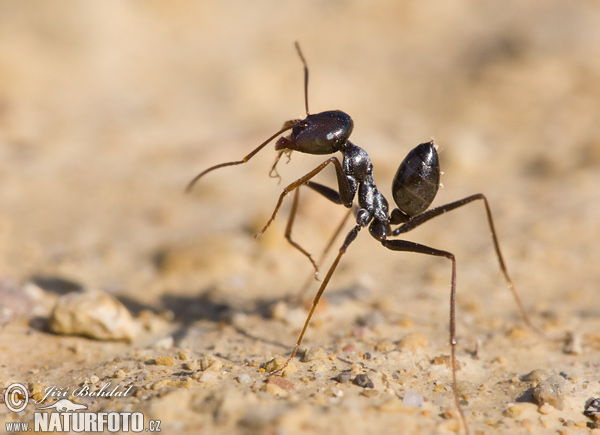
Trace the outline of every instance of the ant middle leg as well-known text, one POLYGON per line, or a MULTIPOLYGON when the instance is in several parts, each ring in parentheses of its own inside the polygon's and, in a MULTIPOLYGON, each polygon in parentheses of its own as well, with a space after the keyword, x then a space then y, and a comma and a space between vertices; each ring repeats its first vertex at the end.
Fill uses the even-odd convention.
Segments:
MULTIPOLYGON (((297 211, 298 208, 300 188, 294 190, 294 196, 285 232, 285 237, 292 246, 308 258, 314 269, 314 279, 319 280, 318 277, 319 270, 318 265, 306 250, 291 238, 292 229, 297 211)), ((308 180, 305 184, 315 191, 336 204, 342 204, 340 196, 338 192, 326 186, 308 180)), ((319 261, 320 263, 331 247, 335 239, 340 233, 342 228, 349 216, 352 209, 349 209, 347 214, 330 239, 323 252, 319 261)), ((310 279, 304 287, 303 285, 303 291, 307 287, 311 280, 310 279)))
POLYGON ((280 195, 277 203, 272 215, 261 231, 253 236, 256 238, 266 231, 275 218, 278 211, 282 204, 284 199, 287 195, 301 186, 308 183, 310 179, 314 177, 330 164, 334 165, 336 171, 340 192, 338 196, 343 204, 351 203, 356 192, 351 189, 345 176, 340 162, 337 157, 331 157, 303 176, 284 188, 280 195))
POLYGON ((275 375, 283 372, 289 363, 295 356, 302 342, 304 336, 317 305, 339 263, 342 256, 346 251, 348 247, 356 238, 359 232, 362 228, 362 225, 358 224, 350 230, 334 261, 330 267, 313 301, 312 306, 306 319, 303 327, 293 350, 284 364, 280 368, 268 374, 270 376, 275 375))
POLYGON ((292 239, 291 235, 294 222, 298 207, 300 188, 294 190, 294 196, 285 232, 285 237, 289 244, 300 252, 306 257, 308 258, 314 269, 314 278, 318 281, 318 273, 319 271, 317 263, 314 260, 309 252, 292 239))
MULTIPOLYGON (((339 236, 355 208, 353 207, 348 208, 342 219, 329 239, 321 253, 317 261, 317 265, 323 264, 322 263, 329 252, 335 241, 339 236)), ((336 204, 342 204, 341 199, 338 192, 328 187, 315 182, 309 181, 306 185, 336 204)), ((309 276, 295 297, 300 301, 303 300, 305 294, 313 280, 313 276, 309 276)))

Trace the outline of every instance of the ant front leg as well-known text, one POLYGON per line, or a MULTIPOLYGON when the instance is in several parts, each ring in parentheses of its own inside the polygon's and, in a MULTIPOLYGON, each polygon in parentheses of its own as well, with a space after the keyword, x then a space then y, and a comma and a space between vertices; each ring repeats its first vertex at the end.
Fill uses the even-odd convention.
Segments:
POLYGON ((304 184, 306 184, 326 167, 330 164, 334 165, 336 172, 340 191, 339 196, 341 202, 347 207, 351 207, 356 191, 356 186, 351 186, 342 168, 340 161, 335 157, 331 157, 309 172, 302 177, 285 187, 280 196, 271 217, 261 231, 254 236, 256 238, 266 231, 275 218, 277 213, 283 202, 283 199, 290 193, 304 184))

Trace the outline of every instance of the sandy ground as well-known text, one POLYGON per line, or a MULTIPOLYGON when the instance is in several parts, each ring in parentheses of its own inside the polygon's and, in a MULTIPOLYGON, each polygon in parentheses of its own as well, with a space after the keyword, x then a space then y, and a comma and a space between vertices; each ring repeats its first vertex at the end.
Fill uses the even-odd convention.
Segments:
MULTIPOLYGON (((300 40, 310 68, 310 111, 342 109, 355 119, 352 141, 369 151, 379 187, 388 198, 395 169, 412 147, 433 137, 440 146, 443 185, 434 206, 482 191, 490 200, 508 267, 532 320, 551 336, 575 335, 575 349, 539 337, 525 327, 499 271, 481 204, 468 205, 408 234, 409 239, 454 252, 458 260, 458 377, 463 407, 472 433, 514 432, 579 433, 595 424, 582 414, 588 399, 600 396, 600 268, 600 6, 593 2, 387 2, 331 1, 243 3, 239 2, 0 2, 0 301, 2 312, 0 387, 22 382, 34 397, 53 385, 93 411, 143 411, 146 421, 159 418, 163 432, 237 433, 425 433, 461 431, 452 395, 448 339, 449 264, 446 260, 385 250, 364 231, 350 248, 332 280, 305 338, 306 357, 294 359, 295 371, 266 384, 263 363, 290 353, 306 314, 306 307, 288 302, 311 276, 311 266, 283 237, 290 201, 267 233, 256 241, 252 236, 266 222, 283 186, 319 164, 324 157, 293 154, 290 163, 280 162, 281 184, 267 176, 275 155, 270 145, 246 165, 222 169, 205 177, 190 196, 181 192, 191 177, 210 165, 241 158, 280 127, 284 121, 303 116, 302 69, 292 44, 300 40), (50 333, 47 321, 59 296, 93 289, 112 294, 129 309, 141 331, 132 342, 104 341, 50 333), (537 404, 531 393, 541 379, 523 377, 537 368, 564 380, 555 406, 537 404), (107 383, 133 389, 124 397, 79 397, 72 392, 83 385, 97 392, 107 383), (374 388, 331 380, 345 370, 368 375, 374 388), (409 406, 414 393, 425 400, 421 407, 409 406)), ((345 210, 304 190, 293 237, 317 256, 345 210)), ((35 405, 16 415, 0 403, 0 421, 32 422, 35 405)), ((319 182, 335 186, 333 171, 319 175, 319 182)), ((309 300, 318 284, 311 282, 309 300)))

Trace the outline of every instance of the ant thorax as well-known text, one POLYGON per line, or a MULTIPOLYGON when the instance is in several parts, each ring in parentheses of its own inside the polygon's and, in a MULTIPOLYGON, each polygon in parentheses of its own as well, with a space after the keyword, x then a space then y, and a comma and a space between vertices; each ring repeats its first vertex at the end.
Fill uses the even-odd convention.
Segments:
POLYGON ((373 218, 383 224, 387 224, 389 221, 387 201, 383 195, 377 188, 373 176, 373 166, 366 151, 360 147, 348 141, 343 150, 344 157, 343 162, 343 170, 347 180, 352 189, 353 195, 356 193, 356 186, 358 186, 358 204, 360 208, 357 214, 357 223, 365 227, 373 218))

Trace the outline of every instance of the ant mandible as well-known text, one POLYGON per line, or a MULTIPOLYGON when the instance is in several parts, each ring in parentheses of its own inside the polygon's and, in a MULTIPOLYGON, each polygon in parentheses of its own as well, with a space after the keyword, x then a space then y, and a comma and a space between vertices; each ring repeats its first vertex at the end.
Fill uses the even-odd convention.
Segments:
POLYGON ((468 427, 460 402, 457 382, 455 301, 456 297, 456 261, 453 253, 410 241, 390 238, 406 233, 434 218, 480 199, 484 205, 495 251, 501 271, 513 296, 521 316, 527 325, 539 334, 545 336, 530 320, 522 304, 507 270, 500 248, 488 200, 480 193, 428 210, 436 195, 440 184, 440 169, 436 146, 433 141, 422 143, 410 151, 399 167, 392 184, 392 194, 396 207, 390 213, 387 200, 378 189, 373 178, 373 166, 366 151, 348 140, 353 128, 353 121, 349 115, 339 110, 310 114, 308 108, 308 67, 297 41, 295 46, 304 67, 304 87, 306 118, 301 120, 291 120, 284 123, 283 128, 269 138, 241 160, 219 164, 206 169, 191 180, 186 189, 188 193, 195 183, 206 174, 216 169, 245 163, 275 138, 291 129, 291 135, 278 138, 275 147, 278 155, 271 170, 272 175, 282 154, 296 151, 307 154, 328 155, 341 152, 342 162, 335 156, 329 158, 312 170, 283 189, 272 215, 262 230, 255 237, 265 232, 274 219, 286 195, 294 191, 295 195, 286 231, 286 237, 291 244, 309 258, 317 273, 318 268, 308 252, 291 240, 291 228, 298 201, 298 189, 304 184, 331 201, 351 209, 357 196, 356 224, 348 233, 336 257, 321 284, 295 346, 285 363, 269 375, 281 373, 298 351, 316 307, 343 255, 362 229, 367 226, 371 235, 389 250, 411 252, 446 258, 451 261, 450 306, 449 329, 451 353, 452 382, 455 403, 467 433, 468 427), (329 165, 333 165, 337 177, 338 191, 310 180, 329 165))

